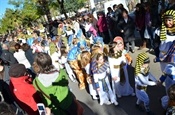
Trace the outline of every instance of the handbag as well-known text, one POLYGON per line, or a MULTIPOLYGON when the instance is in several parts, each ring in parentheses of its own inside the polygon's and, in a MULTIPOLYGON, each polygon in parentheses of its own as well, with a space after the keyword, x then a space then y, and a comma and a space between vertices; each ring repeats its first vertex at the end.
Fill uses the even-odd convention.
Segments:
POLYGON ((150 39, 150 36, 148 32, 147 28, 146 26, 144 33, 144 38, 149 39, 150 39))

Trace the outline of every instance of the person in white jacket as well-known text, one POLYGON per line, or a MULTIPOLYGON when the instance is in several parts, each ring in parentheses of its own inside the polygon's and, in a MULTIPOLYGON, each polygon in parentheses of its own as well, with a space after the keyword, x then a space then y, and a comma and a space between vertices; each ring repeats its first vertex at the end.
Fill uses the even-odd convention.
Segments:
POLYGON ((24 64, 27 69, 31 69, 31 65, 25 55, 25 52, 21 49, 21 45, 17 43, 15 45, 15 53, 13 54, 16 59, 18 62, 18 63, 23 64, 24 64))

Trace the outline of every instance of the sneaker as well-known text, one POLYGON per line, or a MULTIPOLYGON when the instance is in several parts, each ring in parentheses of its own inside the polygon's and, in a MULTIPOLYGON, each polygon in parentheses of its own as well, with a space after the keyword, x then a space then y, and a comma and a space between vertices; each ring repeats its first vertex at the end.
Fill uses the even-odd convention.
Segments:
POLYGON ((110 105, 111 103, 112 102, 108 101, 104 103, 107 105, 110 105))
POLYGON ((98 97, 94 96, 92 96, 92 99, 95 100, 100 99, 98 97))
POLYGON ((135 53, 135 50, 131 50, 131 53, 135 53))
POLYGON ((117 100, 116 102, 115 100, 114 105, 117 106, 118 104, 117 100))
POLYGON ((100 102, 100 105, 102 105, 104 104, 100 102))

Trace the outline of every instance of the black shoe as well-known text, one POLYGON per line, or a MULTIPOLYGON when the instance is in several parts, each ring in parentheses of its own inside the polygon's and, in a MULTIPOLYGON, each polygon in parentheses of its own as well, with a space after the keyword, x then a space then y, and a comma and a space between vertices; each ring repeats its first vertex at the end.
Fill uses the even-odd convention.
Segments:
POLYGON ((143 112, 144 111, 145 111, 143 107, 141 105, 137 104, 135 105, 137 109, 143 112))
POLYGON ((132 53, 135 53, 135 50, 131 50, 132 53))
POLYGON ((146 111, 147 115, 153 115, 155 114, 151 111, 147 112, 146 111))

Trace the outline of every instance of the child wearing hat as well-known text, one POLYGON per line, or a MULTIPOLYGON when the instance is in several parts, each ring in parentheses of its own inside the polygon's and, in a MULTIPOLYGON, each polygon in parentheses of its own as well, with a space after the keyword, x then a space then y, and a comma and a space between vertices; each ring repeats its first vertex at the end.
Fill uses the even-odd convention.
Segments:
POLYGON ((146 53, 140 53, 137 57, 136 61, 135 72, 135 83, 136 95, 137 99, 136 106, 137 107, 140 109, 141 106, 140 105, 142 101, 144 104, 145 109, 148 115, 152 115, 153 114, 150 110, 149 105, 149 97, 146 91, 148 85, 149 86, 155 86, 157 83, 157 81, 155 77, 151 74, 149 70, 150 70, 149 66, 150 60, 146 53), (151 80, 153 81, 150 81, 151 80))

